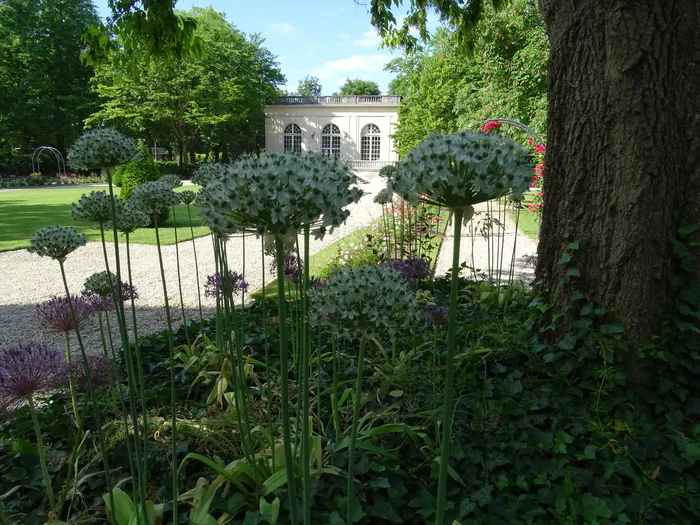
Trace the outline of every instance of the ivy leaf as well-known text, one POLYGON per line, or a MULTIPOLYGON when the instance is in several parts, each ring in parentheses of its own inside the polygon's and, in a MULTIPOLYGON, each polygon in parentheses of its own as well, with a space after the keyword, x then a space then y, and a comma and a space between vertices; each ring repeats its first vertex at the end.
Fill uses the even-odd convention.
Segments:
POLYGON ((491 494, 494 488, 490 485, 485 485, 471 495, 470 499, 475 502, 481 507, 488 505, 491 501, 491 494))
POLYGON ((579 248, 579 241, 577 240, 568 244, 568 249, 574 250, 578 250, 579 248))
POLYGON ((379 477, 371 480, 369 484, 371 487, 376 488, 390 488, 390 484, 388 478, 381 476, 379 477))
POLYGON ((571 261, 572 257, 572 254, 568 253, 564 253, 561 257, 557 263, 557 264, 561 265, 566 264, 571 261))
POLYGON ((693 464, 700 459, 700 443, 688 443, 685 447, 682 456, 686 459, 692 464, 693 464))
POLYGON ((597 522, 596 517, 610 518, 612 516, 612 512, 606 501, 600 498, 596 497, 589 493, 585 493, 581 500, 579 514, 584 517, 585 520, 589 522, 597 522))
POLYGON ((572 443, 574 439, 571 435, 564 431, 559 431, 556 436, 554 449, 555 451, 563 454, 567 454, 567 445, 572 443))
POLYGON ((397 514, 388 501, 384 500, 385 501, 381 501, 374 506, 370 512, 370 515, 378 517, 388 521, 392 523, 402 523, 405 521, 397 514))
POLYGON ((567 270, 566 275, 569 276, 580 277, 580 269, 577 267, 572 267, 567 270))

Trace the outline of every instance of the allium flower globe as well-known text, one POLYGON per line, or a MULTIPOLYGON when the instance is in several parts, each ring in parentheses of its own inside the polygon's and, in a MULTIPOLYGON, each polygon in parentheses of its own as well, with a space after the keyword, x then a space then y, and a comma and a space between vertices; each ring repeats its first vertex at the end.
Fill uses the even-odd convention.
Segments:
MULTIPOLYGON (((115 297, 112 291, 109 292, 102 297, 93 291, 85 289, 81 293, 81 297, 92 305, 95 310, 104 312, 111 311, 115 308, 115 297)), ((137 300, 139 296, 137 289, 125 282, 121 282, 121 287, 122 301, 126 302, 132 299, 137 300)))
MULTIPOLYGON (((111 385, 114 377, 115 368, 114 363, 110 358, 99 355, 88 355, 87 362, 90 369, 93 386, 98 389, 105 388, 111 385)), ((81 360, 73 363, 70 369, 71 378, 76 389, 80 391, 87 391, 89 386, 84 362, 81 360)))
POLYGON ((424 280, 432 277, 432 272, 429 262, 422 258, 416 256, 412 256, 404 259, 391 259, 381 264, 388 268, 395 270, 403 280, 410 284, 414 284, 418 281, 424 280))
POLYGON ((355 186, 357 179, 340 159, 322 157, 318 155, 300 155, 286 153, 244 158, 235 164, 222 167, 211 178, 203 192, 206 201, 213 210, 226 215, 236 223, 250 231, 282 237, 292 236, 308 225, 316 237, 322 237, 327 229, 339 226, 349 215, 346 206, 360 199, 362 192, 355 186))
POLYGON ((74 228, 62 226, 47 227, 32 235, 29 248, 27 250, 40 256, 46 256, 60 261, 64 260, 66 256, 76 250, 77 248, 86 244, 86 236, 77 232, 74 228))
POLYGON ((65 358, 56 350, 44 343, 31 342, 20 344, 0 354, 0 397, 10 404, 17 404, 35 396, 49 394, 54 388, 64 385, 68 375, 68 370, 65 358))
POLYGON ((179 200, 176 194, 170 186, 159 180, 160 181, 148 182, 134 189, 131 196, 136 206, 143 212, 152 217, 175 205, 179 204, 179 200))
POLYGON ((511 193, 514 200, 520 200, 528 187, 532 171, 531 157, 525 149, 513 141, 495 134, 473 133, 463 131, 453 135, 442 135, 434 133, 410 151, 402 162, 400 168, 389 182, 389 188, 407 200, 418 203, 420 194, 426 194, 430 203, 445 206, 452 210, 461 209, 511 193))
POLYGON ((218 212, 206 206, 200 207, 200 215, 203 223, 211 230, 213 234, 222 239, 226 239, 233 234, 238 233, 242 231, 241 226, 228 216, 218 212))
POLYGON ((202 165, 194 171, 191 181, 194 183, 201 186, 206 186, 211 179, 222 176, 226 171, 227 165, 216 163, 208 163, 202 165))
POLYGON ((392 202, 393 198, 393 194, 391 190, 386 187, 378 192, 378 194, 374 197, 373 202, 378 204, 385 205, 392 202))
POLYGON ((88 221, 103 225, 112 220, 112 205, 114 204, 117 215, 120 209, 124 207, 124 203, 120 200, 112 198, 105 191, 94 191, 89 194, 82 196, 77 203, 72 203, 72 218, 77 221, 88 221))
POLYGON ((150 224, 150 220, 149 216, 139 209, 137 205, 133 201, 129 200, 122 206, 118 208, 117 207, 116 224, 118 231, 129 234, 141 228, 147 228, 150 224))
MULTIPOLYGON (((41 327, 46 331, 50 333, 64 333, 76 329, 70 310, 68 299, 64 296, 53 296, 48 300, 36 305, 35 313, 41 327)), ((71 301, 78 330, 96 313, 96 308, 92 302, 81 296, 72 296, 71 301)))
POLYGON ((178 175, 174 174, 167 174, 162 176, 159 180, 166 185, 174 189, 174 188, 182 186, 182 180, 178 175))
POLYGON ((424 307, 423 312, 424 319, 432 326, 439 326, 446 325, 448 321, 448 309, 444 306, 439 305, 435 304, 429 304, 424 307))
POLYGON ((237 295, 248 290, 248 285, 243 276, 232 270, 229 270, 228 275, 224 274, 216 273, 207 277, 206 282, 204 286, 205 290, 205 297, 210 297, 215 298, 219 297, 222 293, 228 295, 237 295))
POLYGON ((179 200, 183 204, 190 205, 195 201, 197 194, 196 192, 189 190, 185 190, 178 193, 179 200))
POLYGON ((71 146, 68 155, 68 162, 73 168, 82 169, 113 168, 120 165, 138 158, 139 151, 134 141, 115 130, 110 128, 99 128, 85 133, 71 146))
POLYGON ((345 267, 327 278, 324 286, 309 290, 311 302, 311 320, 314 325, 326 327, 339 335, 355 338, 371 338, 383 332, 393 335, 402 330, 408 330, 419 319, 416 300, 406 284, 394 270, 379 266, 345 267))

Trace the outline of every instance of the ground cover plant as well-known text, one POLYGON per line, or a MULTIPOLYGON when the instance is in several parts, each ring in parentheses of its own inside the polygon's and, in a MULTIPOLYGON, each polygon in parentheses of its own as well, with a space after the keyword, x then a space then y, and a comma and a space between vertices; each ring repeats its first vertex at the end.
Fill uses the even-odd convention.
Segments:
MULTIPOLYGON (((72 222, 70 205, 87 192, 85 188, 63 188, 59 189, 43 189, 0 192, 0 252, 28 247, 31 235, 39 227, 55 224, 68 224, 72 222)), ((176 212, 177 235, 180 241, 191 238, 186 206, 178 205, 176 212)), ((132 242, 144 244, 156 244, 155 233, 152 229, 140 229, 133 234, 132 242)), ((89 223, 76 223, 75 227, 80 232, 86 234, 88 240, 95 241, 100 239, 99 230, 89 223)), ((202 225, 197 212, 193 210, 192 217, 194 224, 194 235, 198 237, 207 234, 208 230, 202 225)), ((174 244, 175 236, 172 229, 173 223, 172 216, 166 224, 169 228, 163 231, 162 244, 174 244)), ((103 191, 108 188, 95 188, 103 191)))
MULTIPOLYGON (((696 523, 700 516, 698 473, 700 399, 695 378, 700 369, 696 331, 700 307, 691 261, 700 226, 677 231, 678 287, 686 292, 660 338, 634 350, 614 316, 580 291, 579 242, 570 237, 562 264, 575 309, 555 312, 540 289, 467 278, 456 256, 449 276, 434 279, 411 242, 404 257, 338 269, 322 281, 310 273, 309 238, 341 224, 360 192, 353 176, 338 159, 282 154, 205 167, 196 175, 203 188, 197 195, 175 192, 169 178, 145 184, 124 203, 109 192, 92 192, 74 203, 73 217, 101 224, 105 250, 126 250, 126 265, 106 268, 86 281, 84 291, 65 288, 65 297, 40 307, 47 330, 84 332, 91 314, 120 326, 118 338, 107 337, 99 360, 87 353, 80 339, 69 366, 62 351, 31 343, 0 353, 0 397, 4 414, 0 427, 0 523, 186 523, 201 524, 570 523, 696 523), (216 253, 216 273, 201 284, 202 292, 216 298, 216 316, 171 329, 170 291, 162 281, 169 327, 161 333, 130 339, 126 326, 136 329, 129 249, 132 235, 177 202, 198 203, 216 253), (277 272, 276 297, 249 301, 244 268, 230 268, 225 247, 230 236, 260 234, 277 272), (642 406, 627 374, 626 353, 634 357, 655 388, 646 390, 642 406)), ((533 165, 530 154, 496 134, 436 135, 407 157, 388 182, 406 201, 450 208, 457 230, 479 199, 517 196, 527 189, 533 165)), ((70 162, 101 169, 110 182, 116 165, 131 160, 137 149, 128 139, 110 130, 99 130, 81 138, 70 162)), ((30 251, 55 260, 57 277, 63 279, 65 258, 78 256, 87 238, 73 228, 55 225, 33 234, 30 251)), ((168 228, 155 222, 157 240, 168 228)))

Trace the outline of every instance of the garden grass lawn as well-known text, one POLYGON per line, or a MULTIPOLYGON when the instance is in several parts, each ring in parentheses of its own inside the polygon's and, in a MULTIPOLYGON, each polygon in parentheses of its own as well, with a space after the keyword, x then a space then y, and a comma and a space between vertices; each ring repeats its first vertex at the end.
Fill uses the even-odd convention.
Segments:
MULTIPOLYGON (((100 233, 94 224, 74 221, 71 215, 71 203, 77 202, 82 195, 91 192, 86 188, 63 188, 56 189, 23 190, 0 192, 0 252, 24 248, 28 247, 31 235, 45 227, 57 225, 72 226, 87 236, 88 241, 100 241, 100 233)), ((183 241, 191 238, 186 205, 180 205, 176 207, 177 230, 178 240, 183 241)), ((151 229, 140 229, 129 236, 132 243, 156 245, 155 231, 151 229)), ((175 244, 172 211, 169 218, 160 230, 161 244, 175 244)), ((209 234, 209 229, 201 224, 198 208, 191 206, 191 211, 195 238, 209 234)), ((176 188, 177 192, 185 189, 198 190, 195 186, 176 188)), ((108 191, 108 187, 98 189, 108 191)), ((109 232, 107 240, 112 238, 109 232)))

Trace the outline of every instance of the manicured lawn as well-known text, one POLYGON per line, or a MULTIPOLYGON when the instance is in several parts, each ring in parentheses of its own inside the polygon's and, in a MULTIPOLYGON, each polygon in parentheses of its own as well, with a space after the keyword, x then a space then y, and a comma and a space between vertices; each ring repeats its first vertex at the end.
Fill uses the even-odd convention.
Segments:
MULTIPOLYGON (((520 212, 517 226, 521 233, 532 239, 538 239, 538 234, 539 222, 542 216, 538 213, 532 213, 526 209, 522 209, 520 212)), ((509 212, 511 218, 515 223, 515 215, 513 212, 509 212)))
MULTIPOLYGON (((0 192, 0 252, 28 247, 30 238, 33 233, 47 226, 58 225, 74 226, 78 231, 86 234, 89 241, 97 241, 100 237, 99 231, 93 224, 74 221, 71 216, 71 202, 77 202, 82 195, 94 191, 86 188, 58 188, 52 189, 23 190, 0 192)), ((186 205, 176 207, 177 230, 178 240, 191 239, 186 205)), ((133 243, 155 244, 155 232, 151 229, 142 229, 129 236, 133 243)), ((166 244, 174 244, 174 223, 172 215, 161 230, 161 243, 166 244)), ((209 230, 202 226, 197 207, 191 207, 195 237, 206 235, 209 230)), ((191 186, 177 190, 187 189, 197 190, 197 187, 191 186)), ((94 189, 107 191, 106 186, 94 189)))

